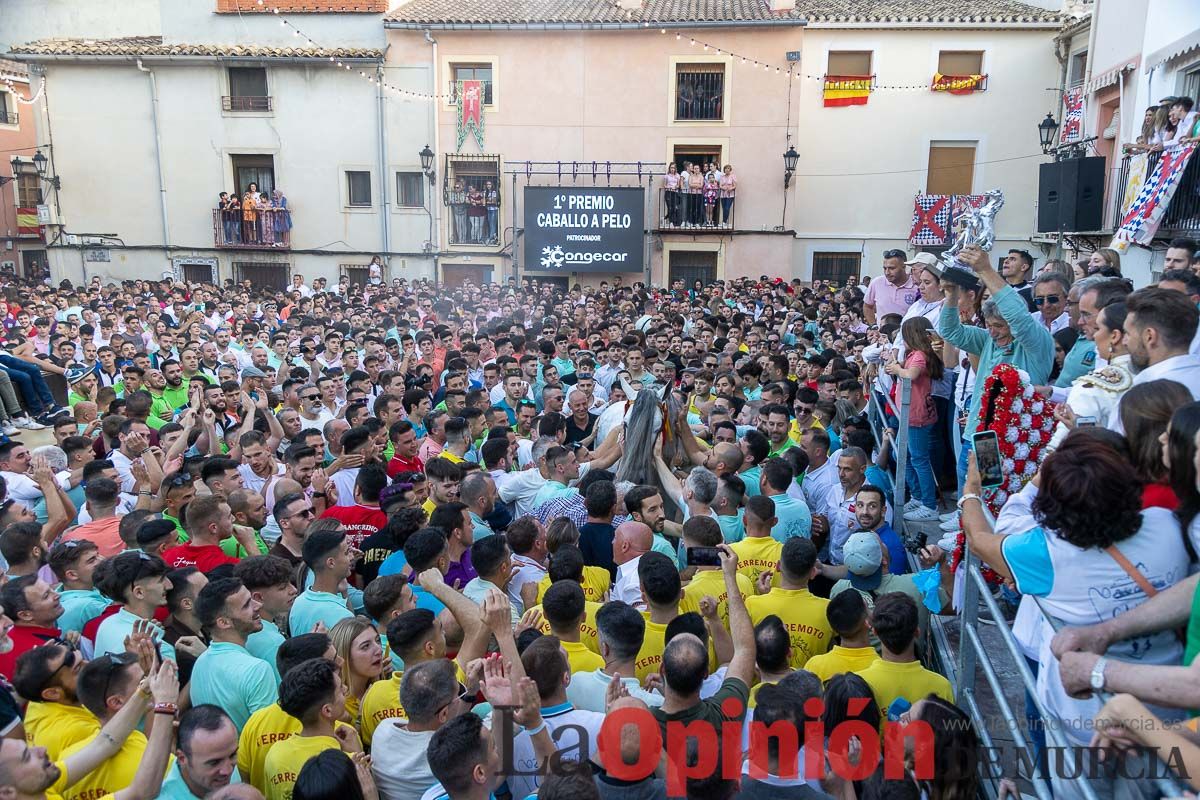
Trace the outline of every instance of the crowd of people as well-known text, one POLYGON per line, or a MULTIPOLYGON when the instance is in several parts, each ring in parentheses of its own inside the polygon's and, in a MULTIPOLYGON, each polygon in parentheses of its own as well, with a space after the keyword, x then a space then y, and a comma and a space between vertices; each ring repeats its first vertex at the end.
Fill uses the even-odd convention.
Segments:
POLYGON ((715 227, 731 228, 738 181, 731 165, 727 164, 722 168, 719 163, 709 162, 704 164, 683 160, 681 169, 674 161, 669 164, 662 180, 664 207, 664 227, 680 228, 715 227))
MULTIPOLYGON (((529 281, 450 288, 399 279, 336 287, 295 274, 289 291, 145 281, 2 285, 4 437, 0 442, 0 676, 0 788, 16 797, 409 800, 500 798, 973 798, 980 790, 981 739, 926 645, 931 616, 960 613, 964 544, 987 565, 1016 637, 1038 678, 1028 729, 1044 754, 1046 725, 1126 762, 1171 749, 1182 781, 1200 789, 1200 737, 1180 720, 1200 704, 1192 660, 1200 647, 1196 578, 1200 537, 1200 246, 1178 239, 1167 248, 1160 282, 1134 290, 1110 255, 1099 252, 1075 264, 967 249, 961 257, 979 281, 970 288, 945 280, 936 257, 886 251, 881 276, 840 286, 770 279, 559 289, 529 281), (1004 495, 984 486, 972 454, 976 431, 994 431, 1001 411, 1014 419, 1004 474, 1028 481, 1004 495), (1016 371, 1018 399, 1002 410, 990 383, 1016 371), (1030 420, 1053 409, 1054 437, 1030 438, 1030 420), (66 408, 56 405, 43 372, 68 384, 66 408), (908 455, 902 496, 894 467, 901 437, 908 455), (31 448, 20 437, 48 428, 55 443, 31 448), (872 427, 872 397, 886 422, 872 427)), ((1076 797, 1085 778, 1107 797, 1134 783, 1110 774, 1065 779, 1045 758, 1039 768, 1060 797, 1076 797)))
POLYGON ((250 182, 240 199, 237 192, 219 194, 217 206, 223 244, 257 244, 282 247, 288 244, 288 233, 293 226, 287 199, 280 188, 276 188, 269 193, 260 192, 257 183, 250 182))

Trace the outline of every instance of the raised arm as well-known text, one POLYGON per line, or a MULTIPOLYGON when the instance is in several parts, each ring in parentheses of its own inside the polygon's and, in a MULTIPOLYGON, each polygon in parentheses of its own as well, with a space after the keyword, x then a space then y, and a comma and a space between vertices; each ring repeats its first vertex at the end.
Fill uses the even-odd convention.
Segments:
POLYGON ((728 616, 731 636, 733 641, 734 653, 726 672, 726 678, 738 678, 748 687, 753 685, 755 676, 756 648, 754 630, 739 587, 737 583, 737 555, 726 545, 722 544, 718 547, 727 595, 728 616))
POLYGON ((964 326, 959 317, 959 307, 961 292, 960 286, 944 280, 941 285, 945 297, 945 301, 938 321, 938 332, 946 342, 975 355, 981 354, 990 337, 987 332, 977 328, 964 326))
MULTIPOLYGON (((47 522, 42 526, 41 536, 47 550, 52 542, 65 530, 74 518, 74 514, 68 515, 68 508, 63 504, 64 493, 62 493, 52 470, 44 456, 37 456, 33 465, 33 479, 43 494, 46 506, 47 522)), ((70 511, 75 511, 72 503, 70 511)))
MULTIPOLYGON (((174 726, 170 717, 161 720, 156 717, 156 723, 150 729, 147 744, 131 784, 115 793, 115 800, 151 800, 159 795, 167 768, 174 738, 174 726)), ((180 692, 176 664, 171 661, 164 661, 150 680, 150 690, 155 706, 155 714, 174 715, 166 706, 177 706, 180 692), (158 712, 160 705, 164 709, 158 712)))

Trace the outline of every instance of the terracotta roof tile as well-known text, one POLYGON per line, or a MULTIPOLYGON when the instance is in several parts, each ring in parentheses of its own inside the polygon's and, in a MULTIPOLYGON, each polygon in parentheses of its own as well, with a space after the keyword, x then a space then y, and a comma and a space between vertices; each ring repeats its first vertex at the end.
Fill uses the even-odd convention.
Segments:
POLYGON ((296 13, 385 13, 389 7, 388 0, 216 0, 216 13, 274 13, 277 8, 279 12, 296 13))
POLYGON ((180 56, 278 58, 304 57, 313 58, 377 59, 382 57, 382 51, 376 49, 356 48, 320 48, 274 47, 254 44, 220 45, 173 43, 167 45, 160 36, 139 36, 103 40, 56 38, 39 40, 14 47, 9 52, 20 55, 117 56, 180 56))
POLYGON ((1012 0, 796 0, 796 12, 812 22, 920 22, 943 23, 1001 23, 1060 22, 1063 18, 1061 14, 1012 0))
POLYGON ((754 21, 774 19, 806 19, 811 22, 924 22, 933 24, 1059 22, 1062 18, 1060 14, 1012 0, 815 0, 796 0, 792 11, 772 12, 770 0, 643 0, 642 7, 627 13, 613 0, 411 0, 391 10, 384 20, 389 22, 438 24, 506 24, 579 23, 596 24, 638 22, 700 23, 722 21, 754 21))

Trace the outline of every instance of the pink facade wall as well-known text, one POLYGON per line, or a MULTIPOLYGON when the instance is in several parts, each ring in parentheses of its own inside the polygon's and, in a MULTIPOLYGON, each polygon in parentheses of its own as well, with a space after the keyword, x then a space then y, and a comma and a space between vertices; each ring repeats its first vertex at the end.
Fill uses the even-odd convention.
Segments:
MULTIPOLYGON (((801 27, 760 27, 669 30, 664 34, 657 29, 613 32, 434 31, 438 44, 436 91, 445 93, 452 82, 448 64, 494 59, 496 109, 486 110, 484 147, 480 149, 472 135, 464 139, 462 154, 495 153, 505 161, 669 161, 674 143, 724 144, 725 162, 733 165, 739 181, 735 227, 740 231, 768 231, 781 224, 783 207, 783 152, 787 149, 788 97, 792 92, 792 125, 794 130, 800 83, 772 69, 787 66, 786 52, 801 50, 801 27), (739 57, 725 67, 728 104, 723 123, 676 123, 672 111, 673 58, 701 61, 716 55, 716 48, 771 64, 770 71, 742 64, 739 57), (713 46, 708 51, 688 41, 694 37, 713 46)), ((723 244, 721 278, 768 273, 790 277, 794 237, 783 235, 690 235, 666 233, 659 240, 723 244)), ((388 69, 430 64, 433 48, 418 31, 388 30, 388 69)), ((440 142, 439 165, 456 144, 457 110, 436 100, 440 142)), ((502 227, 511 226, 511 178, 502 178, 502 227)), ((650 249, 654 281, 663 280, 663 249, 656 240, 650 249)), ((604 276, 579 274, 579 281, 597 283, 604 276)), ((486 260, 488 250, 457 248, 486 260)), ((511 275, 511 262, 496 259, 505 276, 511 275)), ((448 216, 443 208, 443 249, 457 250, 446 242, 444 227, 448 216)), ((551 175, 534 181, 538 185, 555 185, 551 175)), ((630 177, 612 185, 634 185, 630 177)), ((655 204, 661 180, 655 178, 655 204)), ((627 282, 641 277, 626 275, 627 282)))

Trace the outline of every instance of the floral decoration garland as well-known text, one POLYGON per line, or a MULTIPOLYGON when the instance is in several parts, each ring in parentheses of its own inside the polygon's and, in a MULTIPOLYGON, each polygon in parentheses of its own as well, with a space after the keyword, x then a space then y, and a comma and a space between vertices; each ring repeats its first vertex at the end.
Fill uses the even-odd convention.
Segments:
MULTIPOLYGON (((982 497, 993 516, 997 516, 1009 497, 1018 492, 1034 477, 1047 453, 1046 447, 1050 442, 1056 422, 1054 416, 1055 403, 1035 392, 1028 375, 1008 363, 996 366, 983 384, 984 400, 980 408, 981 419, 991 421, 985 426, 981 425, 980 431, 990 430, 997 434, 1004 478, 1002 486, 982 490, 982 497)), ((951 571, 956 570, 963 557, 966 537, 961 527, 951 559, 951 571)), ((1002 579, 992 570, 984 565, 982 572, 989 583, 998 584, 1002 579)))

